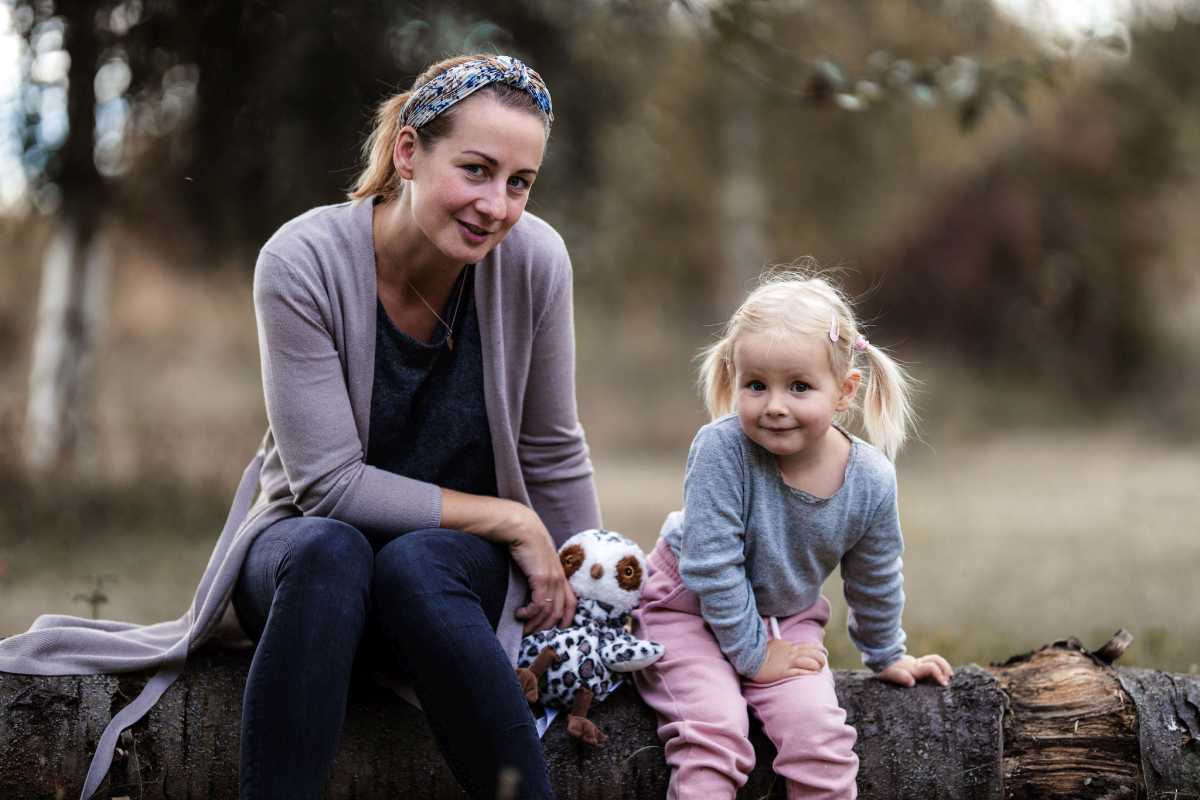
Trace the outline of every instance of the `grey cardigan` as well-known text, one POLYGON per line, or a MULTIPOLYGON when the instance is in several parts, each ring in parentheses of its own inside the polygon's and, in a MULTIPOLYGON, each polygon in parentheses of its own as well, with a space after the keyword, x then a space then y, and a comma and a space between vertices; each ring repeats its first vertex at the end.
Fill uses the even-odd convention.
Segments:
MULTIPOLYGON (((36 675, 76 675, 158 670, 140 695, 116 715, 102 734, 81 795, 90 797, 107 772, 119 732, 141 719, 181 672, 188 653, 210 638, 225 612, 245 555, 257 534, 280 519, 303 514, 336 518, 352 525, 405 531, 440 525, 441 495, 439 487, 365 465, 373 381, 377 295, 371 201, 316 208, 284 225, 262 248, 256 265, 254 291, 268 429, 255 456, 245 470, 226 521, 187 613, 175 620, 147 626, 55 615, 40 616, 28 632, 0 641, 0 671, 36 675)), ((545 222, 526 212, 508 235, 475 269, 475 291, 482 341, 486 407, 493 445, 498 496, 531 505, 559 543, 575 531, 601 525, 590 460, 575 404, 571 264, 562 238, 545 222)), ((528 587, 514 567, 497 635, 514 661, 522 630, 512 613, 523 601, 528 587)))

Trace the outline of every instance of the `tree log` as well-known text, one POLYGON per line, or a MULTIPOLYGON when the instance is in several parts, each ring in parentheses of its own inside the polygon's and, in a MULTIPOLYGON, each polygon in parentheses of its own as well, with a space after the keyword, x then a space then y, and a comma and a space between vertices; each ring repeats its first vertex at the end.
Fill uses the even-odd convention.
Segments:
MULTIPOLYGON (((868 800, 1003 800, 1027 798, 1200 798, 1200 677, 1112 667, 1071 639, 989 668, 961 667, 948 689, 926 684, 902 690, 861 671, 836 673, 838 695, 858 733, 860 796, 868 800)), ((102 797, 157 798, 236 798, 240 703, 250 656, 246 651, 210 650, 195 655, 184 675, 145 719, 126 733, 102 797)), ((39 677, 0 674, 0 797, 12 800, 77 796, 88 759, 105 724, 140 688, 147 676, 39 677)), ((330 798, 462 798, 420 713, 383 686, 364 680, 353 687, 344 736, 326 795, 330 798)), ((603 747, 591 748, 570 738, 558 719, 544 741, 555 789, 563 800, 662 798, 669 779, 652 714, 627 686, 596 707, 590 717, 611 737, 603 747)), ((784 786, 770 771, 774 750, 755 726, 757 765, 741 798, 784 797, 784 786)))

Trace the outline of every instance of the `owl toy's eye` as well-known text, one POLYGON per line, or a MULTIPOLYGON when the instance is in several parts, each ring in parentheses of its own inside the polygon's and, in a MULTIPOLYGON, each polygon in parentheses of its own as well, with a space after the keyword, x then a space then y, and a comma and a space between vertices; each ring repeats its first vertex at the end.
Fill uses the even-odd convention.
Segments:
POLYGON ((617 567, 618 585, 623 589, 627 591, 632 591, 636 590, 640 587, 642 579, 642 567, 634 556, 626 556, 619 561, 617 567))
POLYGON ((580 567, 584 560, 584 553, 582 547, 578 545, 571 545, 563 550, 560 555, 560 562, 567 578, 570 578, 580 567))

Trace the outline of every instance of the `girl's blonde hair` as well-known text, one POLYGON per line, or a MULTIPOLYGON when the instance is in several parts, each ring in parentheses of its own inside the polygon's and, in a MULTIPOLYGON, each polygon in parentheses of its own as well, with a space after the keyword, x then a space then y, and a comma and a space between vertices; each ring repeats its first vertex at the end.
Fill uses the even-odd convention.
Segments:
MULTIPOLYGON (((393 150, 401 128, 400 119, 401 113, 412 94, 423 85, 447 70, 464 63, 477 60, 495 60, 496 56, 489 54, 471 54, 451 57, 430 65, 414 81, 410 88, 385 99, 377 106, 373 128, 361 149, 364 166, 348 196, 355 203, 379 193, 389 200, 398 193, 402 182, 393 165, 393 150)), ((476 95, 488 95, 505 106, 529 111, 542 117, 549 136, 549 124, 528 92, 503 83, 492 83, 477 90, 476 95)), ((423 146, 429 147, 452 132, 456 107, 450 107, 417 129, 417 137, 423 146)))
POLYGON ((900 366, 883 350, 863 339, 849 302, 831 282, 814 270, 791 267, 768 271, 725 326, 719 340, 701 352, 699 383, 710 417, 715 419, 734 410, 734 350, 737 339, 742 333, 775 331, 807 336, 820 336, 827 348, 833 373, 840 379, 858 367, 858 354, 862 352, 867 370, 861 415, 867 438, 892 460, 906 439, 914 421, 910 397, 911 380, 900 366))

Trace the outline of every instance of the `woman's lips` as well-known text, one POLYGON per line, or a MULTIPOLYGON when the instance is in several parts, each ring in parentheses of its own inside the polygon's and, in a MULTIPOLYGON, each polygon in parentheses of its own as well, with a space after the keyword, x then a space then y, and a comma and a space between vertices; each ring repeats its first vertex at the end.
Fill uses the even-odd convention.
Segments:
POLYGON ((470 240, 477 242, 481 242, 487 239, 490 234, 487 230, 460 220, 456 220, 464 233, 470 240))

